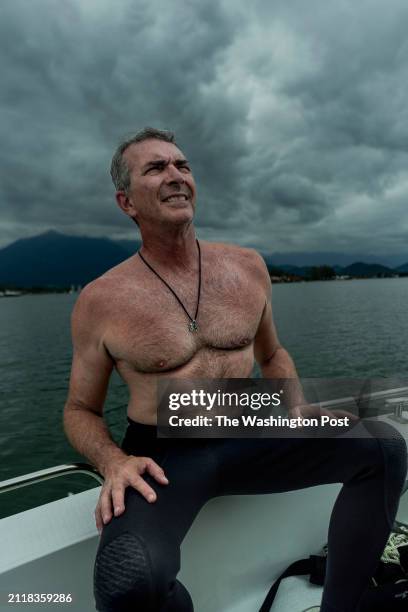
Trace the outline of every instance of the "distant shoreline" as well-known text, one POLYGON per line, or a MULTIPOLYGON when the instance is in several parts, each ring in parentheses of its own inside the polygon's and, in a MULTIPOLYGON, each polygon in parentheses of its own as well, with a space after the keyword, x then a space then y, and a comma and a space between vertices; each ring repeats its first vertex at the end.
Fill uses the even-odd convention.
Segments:
POLYGON ((62 287, 33 287, 29 288, 25 287, 14 287, 0 287, 0 297, 9 298, 16 297, 20 297, 24 295, 32 295, 55 294, 72 294, 81 292, 81 288, 62 287))
MULTIPOLYGON (((408 273, 401 273, 399 274, 386 275, 360 276, 341 275, 330 277, 303 277, 295 275, 284 274, 277 276, 270 273, 270 277, 273 284, 285 284, 292 283, 330 281, 370 280, 403 278, 408 277, 408 273)), ((10 298, 11 297, 19 297, 25 295, 63 294, 79 294, 83 286, 73 286, 56 287, 42 286, 34 287, 0 286, 0 297, 10 298)))
POLYGON ((327 278, 290 277, 285 275, 283 276, 275 276, 271 275, 271 280, 274 284, 281 283, 308 282, 333 281, 341 281, 364 280, 392 279, 408 277, 408 273, 402 273, 400 274, 386 275, 364 276, 350 276, 346 275, 327 278))

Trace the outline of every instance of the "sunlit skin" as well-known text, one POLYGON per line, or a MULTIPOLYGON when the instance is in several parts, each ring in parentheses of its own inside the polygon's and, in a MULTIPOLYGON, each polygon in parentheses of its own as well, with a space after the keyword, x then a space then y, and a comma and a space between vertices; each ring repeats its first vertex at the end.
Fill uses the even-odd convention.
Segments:
MULTIPOLYGON (((198 319, 198 333, 189 332, 187 316, 168 289, 145 265, 138 255, 134 255, 85 287, 76 304, 72 317, 73 359, 69 393, 64 414, 65 429, 71 442, 105 477, 95 515, 98 529, 125 511, 124 490, 131 485, 150 502, 156 501, 156 493, 141 476, 147 471, 162 485, 170 486, 162 468, 149 457, 127 456, 112 440, 103 419, 103 407, 112 370, 116 369, 129 389, 128 417, 140 423, 156 424, 156 388, 159 377, 188 378, 245 378, 251 376, 255 358, 265 378, 297 378, 295 367, 288 353, 279 343, 272 315, 270 278, 263 260, 255 251, 226 244, 212 243, 200 240, 202 259, 202 291, 198 319)), ((171 143, 151 139, 129 146, 124 155, 130 170, 131 181, 129 190, 116 192, 116 201, 124 213, 138 222, 143 242, 141 253, 177 292, 189 313, 194 313, 197 304, 198 252, 193 221, 196 202, 196 187, 189 163, 178 147, 171 143)), ((300 390, 298 396, 293 398, 293 416, 299 416, 303 397, 300 390)))

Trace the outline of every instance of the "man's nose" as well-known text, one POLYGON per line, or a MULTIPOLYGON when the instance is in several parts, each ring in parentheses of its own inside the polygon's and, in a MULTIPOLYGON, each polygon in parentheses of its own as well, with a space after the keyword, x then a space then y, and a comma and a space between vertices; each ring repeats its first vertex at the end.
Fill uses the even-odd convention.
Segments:
POLYGON ((175 166, 171 164, 170 163, 167 167, 167 182, 172 183, 170 182, 184 183, 185 181, 183 174, 180 170, 180 169, 175 166))

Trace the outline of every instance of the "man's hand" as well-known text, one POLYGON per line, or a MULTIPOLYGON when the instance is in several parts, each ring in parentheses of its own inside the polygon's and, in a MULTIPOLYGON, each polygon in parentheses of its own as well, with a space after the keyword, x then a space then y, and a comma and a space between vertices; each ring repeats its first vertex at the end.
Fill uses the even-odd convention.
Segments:
POLYGON ((105 479, 95 511, 96 526, 99 531, 111 520, 113 515, 118 516, 122 514, 125 510, 124 499, 124 495, 126 487, 131 486, 143 495, 149 503, 155 502, 157 497, 155 492, 141 476, 146 472, 150 474, 159 483, 165 485, 169 482, 162 469, 153 459, 146 457, 127 456, 123 459, 117 461, 105 472, 105 479))
POLYGON ((319 418, 322 416, 328 416, 331 418, 341 418, 348 417, 351 423, 356 423, 359 419, 359 417, 347 411, 341 410, 335 410, 331 411, 324 408, 317 404, 305 404, 303 405, 295 406, 288 411, 290 418, 301 418, 299 419, 308 418, 319 418))

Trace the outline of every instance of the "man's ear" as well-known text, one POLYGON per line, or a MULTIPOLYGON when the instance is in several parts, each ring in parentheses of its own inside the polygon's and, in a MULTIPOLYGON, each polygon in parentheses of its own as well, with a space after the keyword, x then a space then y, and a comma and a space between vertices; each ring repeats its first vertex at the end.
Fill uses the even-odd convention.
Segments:
POLYGON ((125 214, 130 217, 134 219, 136 218, 136 212, 133 203, 129 198, 125 191, 121 190, 122 191, 117 191, 115 196, 118 205, 125 214))

